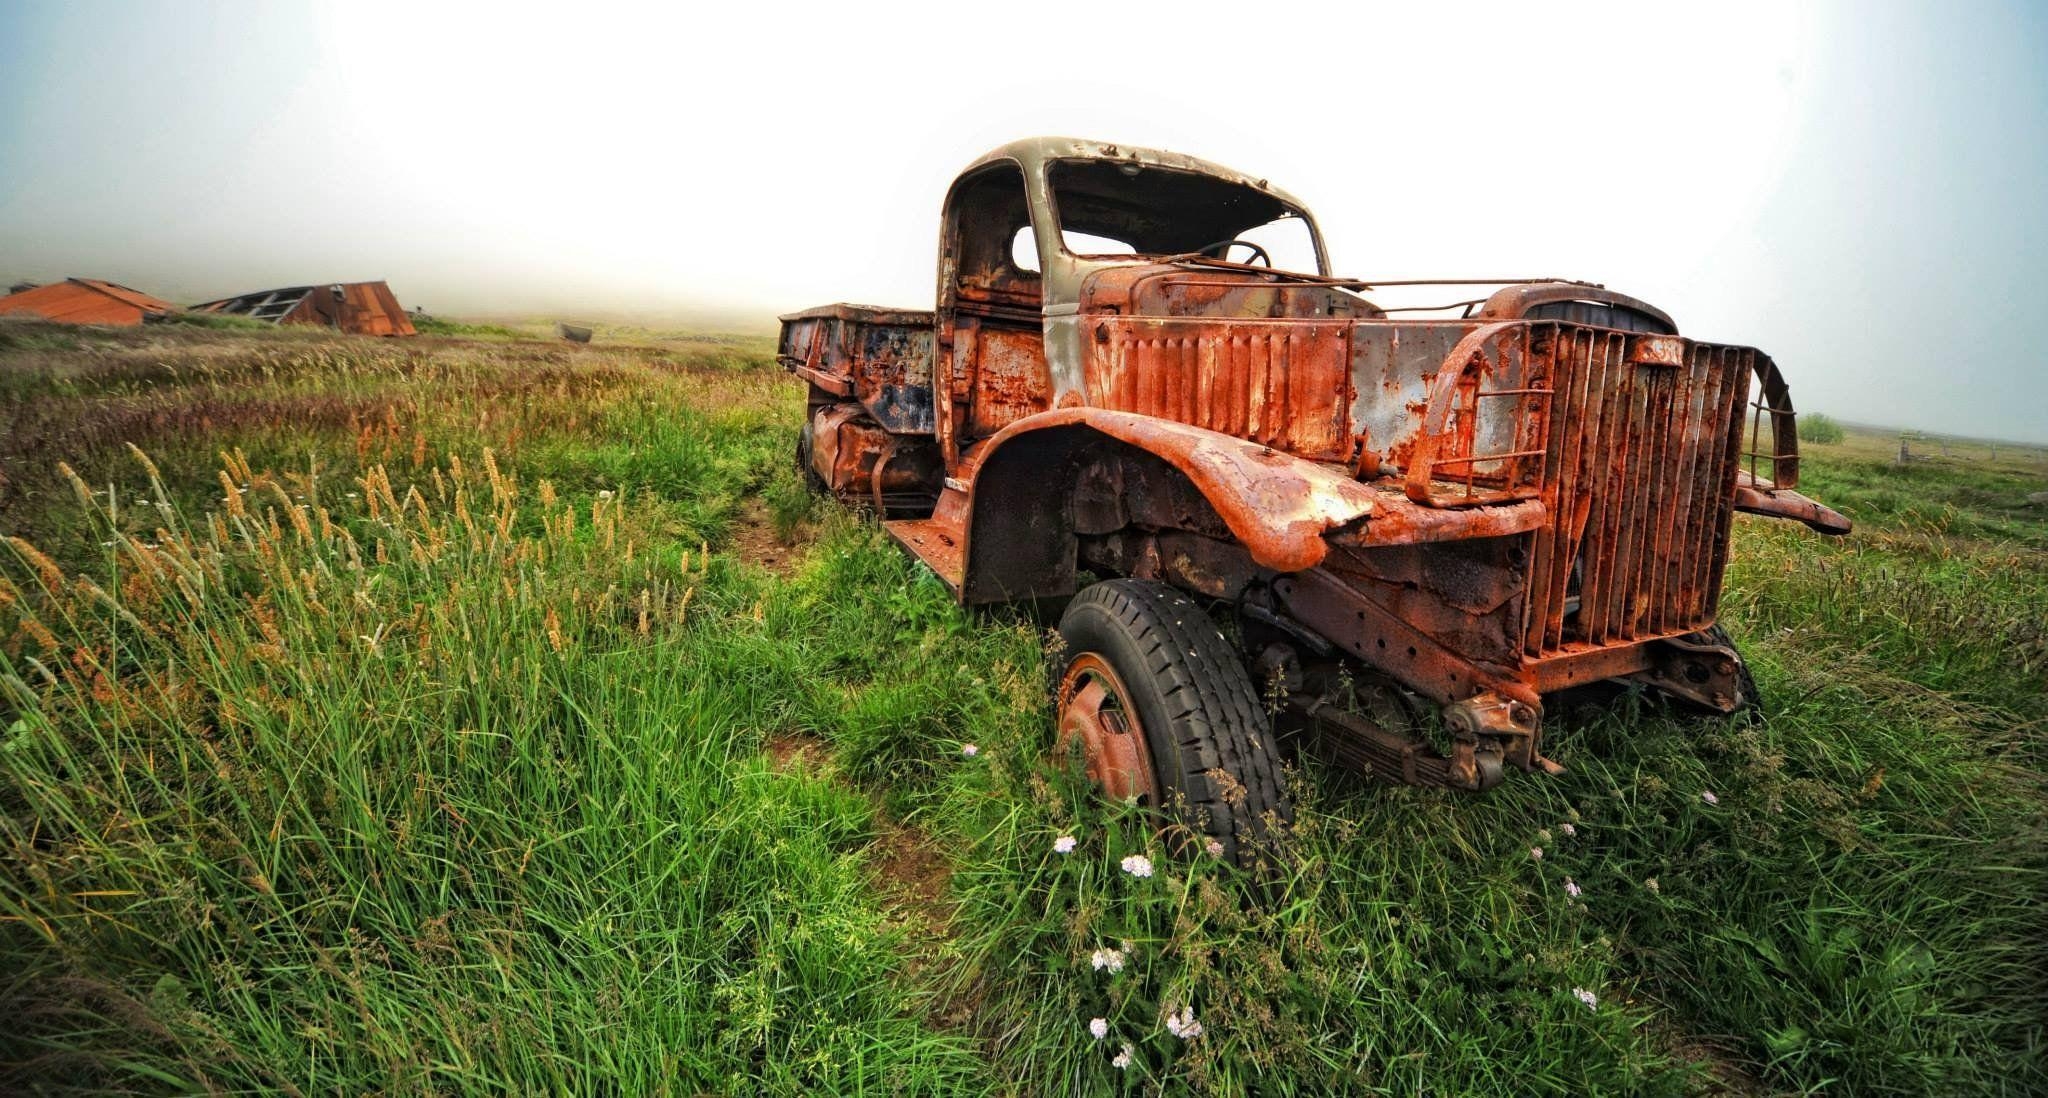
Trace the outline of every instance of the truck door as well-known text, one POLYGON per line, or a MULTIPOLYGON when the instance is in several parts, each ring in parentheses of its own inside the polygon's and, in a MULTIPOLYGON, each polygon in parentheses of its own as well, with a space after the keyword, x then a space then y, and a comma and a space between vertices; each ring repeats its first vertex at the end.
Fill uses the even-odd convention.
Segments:
POLYGON ((1023 171, 1015 162, 1005 160, 980 168, 957 181, 948 198, 943 230, 937 326, 943 377, 950 389, 938 403, 941 438, 949 459, 976 440, 987 437, 1014 420, 1051 407, 1051 389, 1043 343, 1043 285, 1030 232, 1031 222, 1023 171))

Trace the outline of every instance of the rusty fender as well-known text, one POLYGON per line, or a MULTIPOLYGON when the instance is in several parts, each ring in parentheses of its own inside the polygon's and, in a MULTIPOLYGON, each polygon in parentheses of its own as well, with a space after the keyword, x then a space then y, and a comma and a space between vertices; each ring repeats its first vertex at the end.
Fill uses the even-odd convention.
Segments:
POLYGON ((1229 435, 1137 413, 1082 407, 1050 411, 1020 419, 994 436, 973 455, 963 596, 968 602, 1071 594, 1074 533, 1068 505, 1079 473, 1071 460, 1088 442, 1107 440, 1161 459, 1189 480, 1256 566, 1283 574, 1318 567, 1334 546, 1388 546, 1503 536, 1541 528, 1548 514, 1538 500, 1452 512, 1418 506, 1397 493, 1359 483, 1338 467, 1320 464, 1229 435), (976 506, 984 491, 1001 509, 976 506))
POLYGON ((1107 440, 1160 458, 1189 479, 1257 565, 1283 573, 1316 567, 1331 549, 1324 533, 1370 515, 1381 495, 1341 472, 1252 442, 1197 427, 1129 412, 1079 407, 1044 412, 1018 419, 977 448, 972 457, 963 599, 971 603, 1072 593, 1075 539, 1068 505, 1076 473, 1071 459, 1086 445, 1107 440))

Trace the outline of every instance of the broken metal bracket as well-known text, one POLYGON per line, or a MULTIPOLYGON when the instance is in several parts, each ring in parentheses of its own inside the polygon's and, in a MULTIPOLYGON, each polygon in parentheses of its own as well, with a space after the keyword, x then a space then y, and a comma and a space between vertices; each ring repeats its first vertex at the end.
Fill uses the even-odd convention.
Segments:
POLYGON ((1723 713, 1734 712, 1746 702, 1741 685, 1741 656, 1733 647, 1703 639, 1703 634, 1697 633, 1663 639, 1650 645, 1651 668, 1634 676, 1667 693, 1723 713))

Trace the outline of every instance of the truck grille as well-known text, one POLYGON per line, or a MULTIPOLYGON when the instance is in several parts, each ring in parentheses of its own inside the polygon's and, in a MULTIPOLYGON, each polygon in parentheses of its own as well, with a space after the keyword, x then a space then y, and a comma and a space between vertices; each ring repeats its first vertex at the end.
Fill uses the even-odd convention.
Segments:
POLYGON ((1523 643, 1529 656, 1546 656, 1574 646, 1609 644, 1691 631, 1710 625, 1725 565, 1740 436, 1739 419, 1758 352, 1748 348, 1689 344, 1681 366, 1629 362, 1627 332, 1539 324, 1529 332, 1529 359, 1536 375, 1548 361, 1551 394, 1541 493, 1554 522, 1534 535, 1523 643))

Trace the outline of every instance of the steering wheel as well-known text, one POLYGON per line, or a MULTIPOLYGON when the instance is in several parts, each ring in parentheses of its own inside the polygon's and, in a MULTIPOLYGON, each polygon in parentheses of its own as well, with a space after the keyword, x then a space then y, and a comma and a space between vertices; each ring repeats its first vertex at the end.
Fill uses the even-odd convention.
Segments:
POLYGON ((1198 253, 1220 260, 1224 260, 1230 247, 1241 246, 1248 248, 1253 254, 1247 261, 1247 265, 1259 260, 1269 268, 1273 268, 1273 262, 1268 252, 1259 244, 1245 240, 1233 238, 1215 242, 1197 249, 1198 253))

